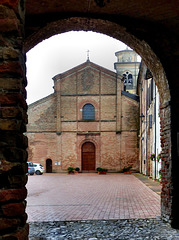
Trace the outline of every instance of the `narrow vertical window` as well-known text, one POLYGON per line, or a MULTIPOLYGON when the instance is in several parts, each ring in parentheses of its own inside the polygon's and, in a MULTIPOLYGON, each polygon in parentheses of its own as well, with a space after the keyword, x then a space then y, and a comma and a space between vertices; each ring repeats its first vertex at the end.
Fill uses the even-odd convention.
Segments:
POLYGON ((86 104, 83 106, 82 115, 83 120, 95 120, 95 109, 93 105, 91 104, 86 104))
POLYGON ((152 115, 153 114, 149 115, 149 128, 152 128, 152 115))

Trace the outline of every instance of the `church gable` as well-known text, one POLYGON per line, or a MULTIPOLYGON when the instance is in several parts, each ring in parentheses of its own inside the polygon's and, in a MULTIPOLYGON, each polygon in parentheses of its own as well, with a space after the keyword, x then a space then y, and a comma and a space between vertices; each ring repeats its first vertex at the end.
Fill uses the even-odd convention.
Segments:
POLYGON ((113 72, 109 70, 95 64, 88 61, 89 62, 87 62, 76 67, 64 73, 57 75, 53 78, 56 91, 60 91, 62 96, 63 95, 96 95, 101 93, 102 94, 115 94, 116 92, 116 74, 113 72))
POLYGON ((78 95, 95 94, 99 94, 99 88, 100 80, 99 71, 98 71, 89 66, 83 70, 79 72, 78 71, 77 78, 77 91, 78 95))

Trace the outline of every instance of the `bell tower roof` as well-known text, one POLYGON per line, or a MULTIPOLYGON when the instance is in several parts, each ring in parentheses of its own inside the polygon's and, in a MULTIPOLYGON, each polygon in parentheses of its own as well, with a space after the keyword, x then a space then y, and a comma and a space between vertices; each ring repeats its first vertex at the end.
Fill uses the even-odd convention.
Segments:
POLYGON ((131 93, 135 93, 137 84, 137 78, 139 70, 140 62, 138 56, 136 52, 132 50, 127 47, 125 50, 122 50, 115 53, 115 55, 117 58, 117 62, 114 63, 114 67, 117 73, 118 74, 123 76, 124 78, 124 83, 125 89, 131 92, 131 93))
POLYGON ((117 58, 117 62, 122 62, 120 63, 127 62, 140 62, 137 60, 137 56, 138 56, 136 52, 130 49, 126 48, 125 50, 122 50, 115 53, 115 55, 117 58))

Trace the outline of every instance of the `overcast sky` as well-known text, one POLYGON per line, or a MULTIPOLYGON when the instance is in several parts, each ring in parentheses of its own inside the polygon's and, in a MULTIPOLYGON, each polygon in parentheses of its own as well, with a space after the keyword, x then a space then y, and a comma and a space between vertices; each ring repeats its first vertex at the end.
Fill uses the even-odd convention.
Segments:
POLYGON ((27 103, 29 104, 34 102, 53 93, 53 82, 52 77, 58 74, 68 70, 86 61, 87 59, 87 50, 89 50, 90 61, 102 66, 115 72, 114 68, 114 64, 117 60, 115 52, 126 49, 126 45, 123 43, 111 37, 102 34, 91 32, 77 32, 73 31, 62 34, 56 35, 42 42, 37 45, 27 53, 27 60, 26 64, 27 68, 27 78, 28 82, 27 91, 27 103))

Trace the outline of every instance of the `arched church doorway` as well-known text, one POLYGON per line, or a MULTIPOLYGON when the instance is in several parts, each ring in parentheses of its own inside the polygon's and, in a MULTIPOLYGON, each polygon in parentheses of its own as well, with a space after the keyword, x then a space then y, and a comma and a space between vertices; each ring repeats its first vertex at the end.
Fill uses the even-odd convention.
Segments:
POLYGON ((47 159, 46 162, 46 173, 52 173, 52 160, 51 159, 47 159))
POLYGON ((96 162, 95 151, 95 145, 91 142, 87 142, 82 145, 82 171, 95 171, 96 162))

